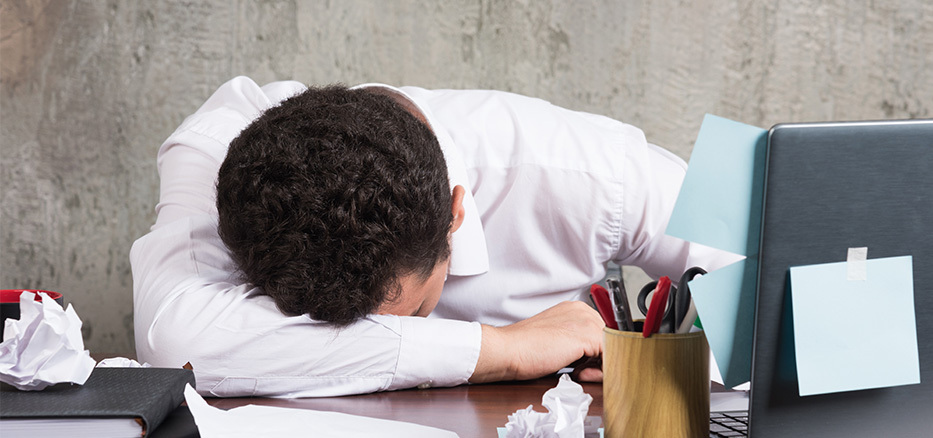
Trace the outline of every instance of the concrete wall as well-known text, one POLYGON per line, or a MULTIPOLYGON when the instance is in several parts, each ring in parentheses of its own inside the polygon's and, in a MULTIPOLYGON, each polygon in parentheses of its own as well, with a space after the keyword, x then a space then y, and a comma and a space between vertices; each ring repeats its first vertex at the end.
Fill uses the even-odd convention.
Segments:
POLYGON ((160 142, 220 84, 235 75, 248 75, 260 82, 293 78, 308 83, 376 81, 430 87, 497 88, 541 97, 567 107, 606 114, 644 128, 648 138, 687 158, 704 112, 709 112, 763 127, 790 121, 932 117, 933 94, 933 3, 925 0, 881 1, 810 0, 720 1, 525 0, 521 1, 259 1, 5 0, 0 4, 1 84, 0 97, 0 197, 0 286, 7 288, 44 288, 63 292, 83 318, 86 347, 97 352, 132 353, 132 284, 128 256, 130 244, 152 224, 159 190, 154 158, 160 142))

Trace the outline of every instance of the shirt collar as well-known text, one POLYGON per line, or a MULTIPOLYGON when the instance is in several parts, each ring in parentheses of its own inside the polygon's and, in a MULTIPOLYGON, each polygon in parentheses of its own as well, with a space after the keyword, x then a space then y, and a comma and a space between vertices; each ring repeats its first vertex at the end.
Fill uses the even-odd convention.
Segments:
POLYGON ((465 190, 463 205, 465 214, 463 222, 457 231, 451 235, 451 257, 448 271, 449 275, 462 276, 478 275, 487 272, 489 268, 488 255, 485 237, 473 194, 472 189, 462 157, 453 140, 441 124, 437 122, 428 105, 411 96, 400 89, 392 86, 375 83, 367 83, 352 88, 363 88, 378 87, 391 92, 413 103, 424 116, 430 128, 434 133, 443 152, 447 166, 450 185, 451 189, 457 185, 463 186, 465 190))

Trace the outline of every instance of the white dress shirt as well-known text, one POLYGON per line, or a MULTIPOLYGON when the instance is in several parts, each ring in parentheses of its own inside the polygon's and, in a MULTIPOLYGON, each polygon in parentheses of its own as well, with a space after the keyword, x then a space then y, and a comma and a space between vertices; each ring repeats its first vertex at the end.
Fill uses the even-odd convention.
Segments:
POLYGON ((607 261, 642 267, 650 276, 677 275, 695 264, 711 270, 732 262, 736 258, 663 234, 686 169, 684 162, 671 153, 647 143, 641 130, 605 117, 563 109, 537 99, 496 91, 427 90, 414 87, 385 87, 410 99, 424 114, 444 151, 452 184, 466 188, 464 225, 453 235, 451 267, 439 303, 430 318, 371 315, 340 330, 306 316, 284 316, 270 298, 238 277, 232 258, 217 234, 216 177, 230 142, 264 110, 307 88, 298 82, 275 82, 262 87, 242 76, 223 85, 162 144, 157 158, 162 187, 155 226, 134 243, 130 256, 133 270, 137 358, 157 366, 193 365, 199 394, 218 396, 334 396, 422 386, 452 386, 468 382, 480 354, 481 324, 503 325, 527 318, 561 301, 582 299, 590 285, 604 277, 607 261))

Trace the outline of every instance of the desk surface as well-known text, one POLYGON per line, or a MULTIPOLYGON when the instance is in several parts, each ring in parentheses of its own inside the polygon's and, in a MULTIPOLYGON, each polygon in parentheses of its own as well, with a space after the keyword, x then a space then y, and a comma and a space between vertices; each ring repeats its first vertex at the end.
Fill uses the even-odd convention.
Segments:
MULTIPOLYGON (((259 398, 206 398, 209 404, 224 409, 250 404, 331 411, 415 423, 453 431, 463 438, 496 436, 496 428, 504 426, 508 415, 533 404, 536 411, 547 412, 540 403, 544 392, 557 385, 557 377, 547 377, 538 380, 461 386, 452 388, 413 389, 364 395, 324 398, 281 399, 259 398)), ((584 391, 594 397, 587 416, 601 416, 603 411, 602 384, 583 383, 584 391)))

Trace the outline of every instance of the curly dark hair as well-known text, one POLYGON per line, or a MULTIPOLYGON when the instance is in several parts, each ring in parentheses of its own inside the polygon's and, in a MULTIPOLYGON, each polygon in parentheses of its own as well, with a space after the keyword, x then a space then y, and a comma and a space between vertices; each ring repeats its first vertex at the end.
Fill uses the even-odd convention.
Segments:
POLYGON ((218 175, 217 192, 220 236, 248 282, 270 296, 284 314, 295 315, 307 314, 314 319, 343 326, 377 310, 380 305, 401 293, 400 278, 415 273, 425 280, 436 266, 450 256, 448 235, 452 221, 451 194, 445 161, 439 145, 429 127, 387 96, 364 89, 349 89, 341 84, 310 89, 264 112, 233 140, 218 175))

